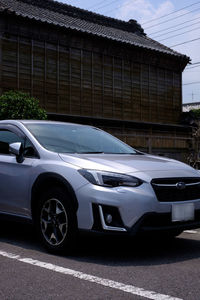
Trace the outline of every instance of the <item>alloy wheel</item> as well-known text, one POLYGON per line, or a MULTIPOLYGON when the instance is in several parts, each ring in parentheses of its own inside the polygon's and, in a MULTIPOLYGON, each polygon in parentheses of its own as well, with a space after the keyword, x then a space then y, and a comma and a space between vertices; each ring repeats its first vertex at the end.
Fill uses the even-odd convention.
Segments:
POLYGON ((46 201, 43 205, 41 211, 40 220, 40 224, 43 236, 48 243, 53 246, 57 246, 61 244, 64 241, 67 234, 68 228, 68 219, 66 211, 62 203, 57 199, 52 198, 46 201))

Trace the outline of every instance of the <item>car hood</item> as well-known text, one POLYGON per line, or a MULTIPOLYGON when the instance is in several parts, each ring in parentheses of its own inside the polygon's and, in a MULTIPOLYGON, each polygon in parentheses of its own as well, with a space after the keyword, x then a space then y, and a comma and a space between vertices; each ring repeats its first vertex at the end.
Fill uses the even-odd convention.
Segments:
POLYGON ((189 166, 185 164, 178 161, 166 158, 156 156, 141 154, 136 155, 108 154, 72 154, 74 155, 59 154, 60 158, 64 161, 68 163, 72 164, 81 168, 90 169, 100 170, 113 172, 126 173, 131 173, 142 172, 147 174, 150 176, 158 172, 165 174, 165 172, 170 173, 170 177, 176 176, 175 173, 177 172, 183 176, 199 176, 198 172, 189 166))

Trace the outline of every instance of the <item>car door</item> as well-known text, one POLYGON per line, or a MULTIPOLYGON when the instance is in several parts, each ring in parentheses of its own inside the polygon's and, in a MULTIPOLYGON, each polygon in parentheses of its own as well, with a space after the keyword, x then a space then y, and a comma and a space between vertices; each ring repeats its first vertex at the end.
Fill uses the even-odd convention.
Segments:
POLYGON ((30 178, 32 167, 34 163, 34 160, 38 158, 34 151, 30 151, 31 147, 34 148, 30 142, 26 137, 22 131, 13 125, 2 125, 0 128, 0 212, 11 214, 14 214, 26 216, 30 216, 30 178), (32 154, 24 157, 24 161, 20 163, 17 163, 16 156, 9 153, 9 144, 16 142, 21 142, 25 147, 28 146, 28 152, 32 154))

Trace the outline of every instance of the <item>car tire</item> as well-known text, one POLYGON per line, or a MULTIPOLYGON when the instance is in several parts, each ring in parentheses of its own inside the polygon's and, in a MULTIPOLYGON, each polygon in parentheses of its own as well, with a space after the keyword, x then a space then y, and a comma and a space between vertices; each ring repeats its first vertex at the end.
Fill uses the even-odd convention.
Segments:
POLYGON ((60 187, 54 187, 46 191, 44 191, 40 197, 36 215, 36 224, 39 235, 42 243, 47 250, 52 253, 60 253, 62 252, 69 253, 72 249, 75 244, 76 237, 77 231, 77 227, 76 214, 66 190, 60 187))
POLYGON ((174 238, 180 235, 183 231, 183 230, 178 229, 175 229, 171 230, 166 233, 166 237, 169 238, 174 238))
POLYGON ((160 241, 164 241, 162 242, 167 241, 173 239, 180 235, 183 231, 184 230, 176 229, 169 229, 171 230, 158 231, 146 233, 148 238, 153 239, 156 241, 158 240, 160 241))
POLYGON ((168 240, 173 239, 180 235, 183 231, 184 230, 176 229, 171 229, 166 231, 162 231, 158 233, 157 234, 158 238, 161 240, 168 240))

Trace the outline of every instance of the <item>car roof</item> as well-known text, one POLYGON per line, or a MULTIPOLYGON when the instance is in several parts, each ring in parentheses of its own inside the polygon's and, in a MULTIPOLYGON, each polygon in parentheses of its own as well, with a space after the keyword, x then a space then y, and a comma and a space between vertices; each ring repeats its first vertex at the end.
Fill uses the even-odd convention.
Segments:
POLYGON ((58 125, 60 124, 65 125, 72 126, 76 125, 74 126, 87 127, 92 127, 88 125, 84 125, 75 123, 65 122, 54 121, 46 120, 2 120, 1 119, 0 124, 11 124, 16 125, 20 123, 24 125, 29 124, 53 124, 58 125))

